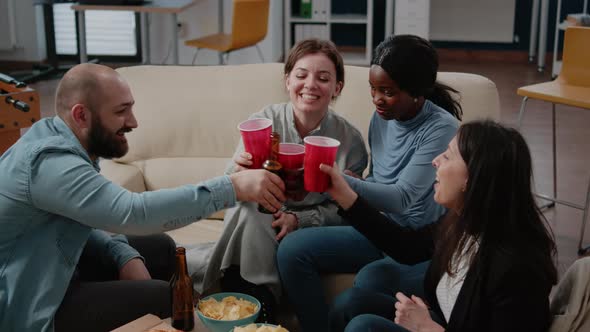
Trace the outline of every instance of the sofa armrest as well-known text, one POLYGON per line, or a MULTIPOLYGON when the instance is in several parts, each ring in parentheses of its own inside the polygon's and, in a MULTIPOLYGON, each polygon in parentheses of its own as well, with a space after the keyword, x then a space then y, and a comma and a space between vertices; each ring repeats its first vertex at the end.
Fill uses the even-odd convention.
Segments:
POLYGON ((101 174, 106 178, 132 192, 142 192, 147 190, 145 184, 143 175, 140 169, 133 165, 118 163, 111 160, 100 160, 101 174))

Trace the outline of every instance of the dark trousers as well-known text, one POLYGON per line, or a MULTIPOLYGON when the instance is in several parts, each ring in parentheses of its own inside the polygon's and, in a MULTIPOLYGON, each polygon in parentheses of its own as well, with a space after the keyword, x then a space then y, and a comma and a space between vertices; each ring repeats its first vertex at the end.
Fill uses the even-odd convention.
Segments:
POLYGON ((78 265, 77 274, 73 279, 55 316, 55 332, 79 331, 95 332, 109 331, 149 313, 165 318, 171 315, 170 293, 168 282, 174 272, 175 243, 167 234, 159 234, 148 236, 128 236, 129 244, 139 252, 145 259, 146 266, 153 279, 137 281, 129 280, 118 280, 118 267, 101 265, 87 253, 83 252, 78 265))

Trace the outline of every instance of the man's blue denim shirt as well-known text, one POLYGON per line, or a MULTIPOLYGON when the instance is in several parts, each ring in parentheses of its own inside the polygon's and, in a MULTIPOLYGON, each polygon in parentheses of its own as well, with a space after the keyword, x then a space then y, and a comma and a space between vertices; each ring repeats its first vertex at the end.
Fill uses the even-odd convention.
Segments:
POLYGON ((0 157, 0 331, 53 331, 53 318, 65 294, 82 251, 87 242, 92 245, 104 246, 106 254, 120 266, 138 255, 123 239, 112 238, 97 228, 122 234, 143 235, 162 232, 185 226, 214 212, 235 205, 235 193, 229 177, 223 176, 206 181, 198 185, 186 185, 178 188, 140 193, 133 193, 111 182, 99 174, 98 163, 91 160, 77 138, 63 120, 58 117, 41 119, 20 140, 0 157))

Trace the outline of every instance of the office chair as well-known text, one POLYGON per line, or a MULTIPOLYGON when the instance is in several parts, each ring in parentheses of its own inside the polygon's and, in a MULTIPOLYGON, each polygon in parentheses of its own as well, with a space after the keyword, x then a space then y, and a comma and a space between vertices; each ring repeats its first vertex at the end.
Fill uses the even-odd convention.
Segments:
POLYGON ((553 167, 553 197, 540 194, 535 195, 550 202, 546 207, 553 207, 556 203, 568 206, 583 211, 582 222, 577 254, 582 255, 589 251, 590 247, 583 248, 582 244, 590 205, 590 182, 589 180, 584 206, 566 201, 557 199, 556 137, 556 104, 565 105, 590 110, 590 27, 581 27, 573 26, 567 28, 565 33, 563 57, 561 72, 554 81, 546 82, 517 88, 517 95, 523 96, 518 119, 518 126, 521 127, 525 111, 527 100, 531 98, 546 101, 552 103, 552 135, 553 167))
POLYGON ((194 65, 198 52, 201 48, 205 48, 215 50, 226 56, 225 63, 229 61, 229 53, 239 49, 252 46, 256 46, 257 50, 262 62, 264 62, 263 56, 258 44, 267 34, 269 10, 269 0, 234 0, 233 5, 232 34, 221 33, 210 35, 195 39, 185 41, 185 46, 197 47, 192 63, 194 65))

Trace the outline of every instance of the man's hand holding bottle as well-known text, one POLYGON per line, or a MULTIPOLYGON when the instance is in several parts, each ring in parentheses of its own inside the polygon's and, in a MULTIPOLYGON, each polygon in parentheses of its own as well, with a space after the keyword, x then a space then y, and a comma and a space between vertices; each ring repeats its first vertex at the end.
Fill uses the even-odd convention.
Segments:
POLYGON ((277 175, 262 169, 256 170, 245 170, 229 175, 235 190, 238 201, 253 201, 258 203, 270 211, 276 212, 281 208, 286 198, 284 194, 285 189, 285 185, 281 178, 277 175))

